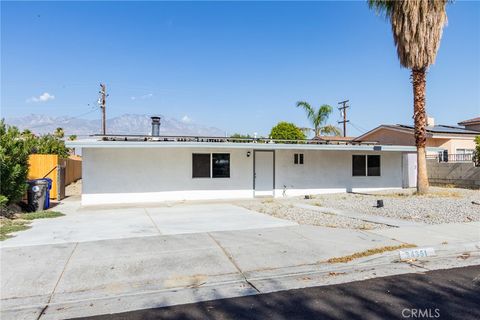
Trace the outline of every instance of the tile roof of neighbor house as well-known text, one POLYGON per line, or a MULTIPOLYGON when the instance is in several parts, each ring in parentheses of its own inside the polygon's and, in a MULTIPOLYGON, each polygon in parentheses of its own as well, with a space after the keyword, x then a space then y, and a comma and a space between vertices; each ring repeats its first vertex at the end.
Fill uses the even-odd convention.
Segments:
POLYGON ((477 118, 474 118, 462 121, 457 124, 464 126, 467 125, 480 124, 480 117, 475 117, 477 118))
MULTIPOLYGON (((456 126, 438 125, 433 126, 427 126, 426 128, 427 134, 433 135, 434 134, 462 135, 475 136, 479 134, 479 131, 469 130, 462 127, 456 126)), ((352 142, 359 142, 364 141, 363 139, 370 134, 382 128, 404 131, 405 132, 412 132, 413 134, 414 126, 412 125, 404 125, 400 124, 392 125, 387 125, 383 124, 355 138, 352 142)))
POLYGON ((329 141, 342 141, 347 142, 352 141, 356 138, 354 137, 353 137, 335 136, 317 136, 319 137, 315 137, 311 140, 329 141))

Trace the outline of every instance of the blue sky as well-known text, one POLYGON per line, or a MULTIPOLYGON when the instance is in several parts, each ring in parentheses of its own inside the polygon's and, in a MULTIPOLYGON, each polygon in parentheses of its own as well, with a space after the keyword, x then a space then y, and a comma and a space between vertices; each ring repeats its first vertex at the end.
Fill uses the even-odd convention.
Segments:
MULTIPOLYGON (((389 23, 369 10, 364 1, 349 2, 120 2, 1 2, 1 117, 23 116, 30 113, 74 116, 88 113, 83 117, 93 119, 101 115, 94 109, 100 82, 106 82, 109 94, 107 111, 109 118, 126 113, 158 114, 221 128, 230 133, 236 132, 265 134, 280 120, 291 121, 302 127, 308 124, 303 112, 295 107, 295 101, 305 100, 316 106, 326 103, 336 107, 339 101, 346 99, 351 101, 349 134, 356 135, 381 123, 412 123, 412 92, 408 70, 401 68, 397 59, 389 23)), ((438 123, 451 124, 480 114, 480 3, 459 1, 447 7, 449 23, 445 30, 436 63, 428 72, 427 109, 438 123)), ((329 121, 334 124, 340 117, 336 109, 329 121)))

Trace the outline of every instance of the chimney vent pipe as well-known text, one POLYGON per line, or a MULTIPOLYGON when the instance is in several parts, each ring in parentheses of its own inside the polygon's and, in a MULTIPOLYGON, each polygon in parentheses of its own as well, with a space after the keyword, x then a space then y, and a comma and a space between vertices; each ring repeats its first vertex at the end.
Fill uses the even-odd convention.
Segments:
POLYGON ((152 116, 151 118, 152 122, 152 131, 151 133, 152 137, 156 137, 160 136, 160 123, 161 117, 156 116, 152 116))

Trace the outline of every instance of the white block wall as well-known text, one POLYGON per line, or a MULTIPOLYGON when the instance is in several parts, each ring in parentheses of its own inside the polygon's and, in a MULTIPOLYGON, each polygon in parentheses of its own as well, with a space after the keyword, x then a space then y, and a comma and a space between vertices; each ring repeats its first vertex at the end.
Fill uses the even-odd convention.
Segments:
MULTIPOLYGON (((254 197, 253 184, 253 150, 237 149, 227 150, 191 148, 84 148, 83 153, 83 179, 82 204, 87 205, 156 202, 184 200, 219 199, 250 198, 254 197), (192 178, 192 153, 230 153, 230 178, 192 178), (251 156, 247 158, 247 151, 251 152, 251 156)), ((276 150, 275 155, 275 197, 323 193, 372 190, 402 187, 402 154, 398 152, 379 152, 325 151, 312 151, 276 150), (381 154, 381 177, 352 177, 352 154, 381 154), (304 153, 304 165, 293 165, 293 153, 304 153)))

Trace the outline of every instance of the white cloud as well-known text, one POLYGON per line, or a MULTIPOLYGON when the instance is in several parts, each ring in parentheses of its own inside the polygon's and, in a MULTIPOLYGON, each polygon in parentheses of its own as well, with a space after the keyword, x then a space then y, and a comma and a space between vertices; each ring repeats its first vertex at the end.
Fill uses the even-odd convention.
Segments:
POLYGON ((146 94, 141 96, 131 96, 131 100, 141 100, 148 99, 154 96, 153 95, 152 93, 151 93, 146 94))
POLYGON ((192 121, 192 119, 186 115, 184 115, 181 120, 182 122, 187 123, 191 123, 192 121))
POLYGON ((55 98, 55 96, 47 92, 44 92, 44 93, 37 97, 32 97, 26 100, 28 102, 46 102, 50 100, 54 100, 55 98))

